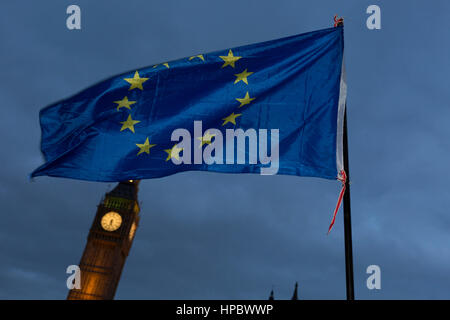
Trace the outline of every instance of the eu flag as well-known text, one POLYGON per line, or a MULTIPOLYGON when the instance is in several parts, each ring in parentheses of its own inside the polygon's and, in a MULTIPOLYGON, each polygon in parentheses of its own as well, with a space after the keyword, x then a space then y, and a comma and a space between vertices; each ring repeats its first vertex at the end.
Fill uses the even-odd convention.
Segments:
POLYGON ((42 133, 41 148, 46 162, 32 173, 32 177, 44 175, 96 181, 119 181, 162 177, 183 171, 195 170, 236 173, 282 174, 336 179, 343 168, 342 155, 342 139, 346 89, 343 71, 343 27, 339 26, 294 36, 205 54, 200 54, 131 71, 103 81, 69 98, 44 108, 39 114, 42 133))

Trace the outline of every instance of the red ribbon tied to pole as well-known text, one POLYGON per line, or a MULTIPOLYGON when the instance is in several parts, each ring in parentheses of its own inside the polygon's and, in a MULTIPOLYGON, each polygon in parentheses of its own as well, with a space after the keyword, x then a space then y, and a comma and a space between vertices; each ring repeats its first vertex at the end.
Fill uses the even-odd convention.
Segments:
POLYGON ((340 208, 344 193, 345 193, 346 187, 347 178, 346 174, 344 170, 341 170, 339 175, 337 179, 340 181, 341 181, 342 185, 338 200, 334 211, 332 220, 329 227, 327 234, 329 234, 335 222, 336 216, 339 209, 340 208))
POLYGON ((343 23, 343 20, 345 19, 341 18, 337 18, 337 15, 335 15, 334 18, 334 27, 336 27, 343 23))

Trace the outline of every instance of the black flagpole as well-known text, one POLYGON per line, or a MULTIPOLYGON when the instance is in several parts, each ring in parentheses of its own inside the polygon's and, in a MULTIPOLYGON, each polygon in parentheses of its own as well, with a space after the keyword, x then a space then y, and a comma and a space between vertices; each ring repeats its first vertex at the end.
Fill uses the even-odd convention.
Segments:
MULTIPOLYGON (((343 135, 343 154, 344 168, 347 178, 345 184, 346 187, 343 200, 344 202, 344 227, 345 249, 346 278, 346 288, 347 300, 350 301, 354 300, 354 284, 353 265, 352 242, 351 217, 350 192, 350 177, 348 155, 348 148, 347 125, 347 117, 346 106, 345 108, 344 116, 343 135)), ((343 18, 337 18, 337 14, 334 17, 335 26, 343 26, 343 18)))
POLYGON ((347 300, 354 300, 354 285, 353 266, 352 243, 351 216, 350 193, 350 175, 349 171, 348 150, 347 127, 347 114, 346 109, 344 114, 343 137, 343 153, 344 169, 346 173, 347 177, 346 182, 346 188, 343 199, 344 203, 344 227, 345 249, 346 277, 346 286, 347 300))

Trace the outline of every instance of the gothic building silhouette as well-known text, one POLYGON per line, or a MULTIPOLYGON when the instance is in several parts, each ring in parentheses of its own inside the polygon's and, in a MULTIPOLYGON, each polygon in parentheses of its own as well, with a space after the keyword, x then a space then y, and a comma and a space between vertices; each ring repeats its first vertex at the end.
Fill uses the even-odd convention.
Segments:
MULTIPOLYGON (((291 300, 298 300, 298 282, 296 282, 295 285, 294 291, 291 300)), ((275 300, 274 296, 274 292, 273 287, 270 293, 268 301, 269 300, 275 300)))
POLYGON ((81 288, 69 290, 67 300, 108 300, 113 299, 118 285, 125 262, 133 242, 135 233, 139 223, 139 216, 140 208, 138 202, 138 192, 139 180, 129 180, 124 182, 120 182, 113 190, 107 193, 104 198, 98 206, 96 214, 89 233, 86 246, 79 265, 81 273, 81 288))

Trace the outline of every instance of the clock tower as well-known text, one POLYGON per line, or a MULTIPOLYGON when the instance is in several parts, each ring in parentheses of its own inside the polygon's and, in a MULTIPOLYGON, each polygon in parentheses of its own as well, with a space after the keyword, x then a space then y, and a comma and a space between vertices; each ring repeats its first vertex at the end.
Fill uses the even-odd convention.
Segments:
POLYGON ((120 182, 114 189, 106 194, 104 198, 98 206, 96 215, 89 233, 86 246, 79 265, 81 274, 81 289, 70 289, 67 300, 108 300, 113 299, 117 288, 124 265, 133 241, 135 232, 139 222, 139 213, 140 209, 137 200, 139 180, 129 180, 124 182, 120 182))

